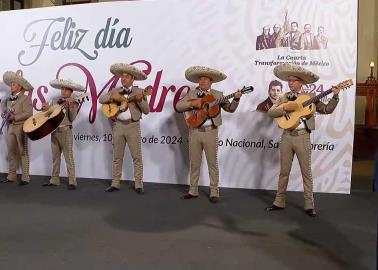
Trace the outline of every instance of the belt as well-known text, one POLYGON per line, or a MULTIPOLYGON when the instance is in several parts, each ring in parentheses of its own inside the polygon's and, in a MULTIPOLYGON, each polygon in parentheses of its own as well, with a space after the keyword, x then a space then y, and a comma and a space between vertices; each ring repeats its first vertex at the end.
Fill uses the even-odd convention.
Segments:
POLYGON ((138 122, 139 120, 136 121, 132 119, 123 120, 117 119, 116 118, 116 122, 119 122, 125 125, 126 125, 130 124, 134 122, 138 122))
POLYGON ((307 129, 303 128, 302 129, 286 130, 284 130, 284 134, 287 134, 293 136, 298 136, 300 135, 307 134, 309 133, 307 129))
POLYGON ((67 125, 65 126, 59 127, 53 132, 63 132, 69 129, 72 129, 72 125, 67 125))
POLYGON ((10 125, 23 125, 24 123, 24 121, 20 122, 12 122, 8 124, 10 125))
POLYGON ((198 131, 203 132, 209 131, 215 129, 217 129, 217 127, 212 125, 210 126, 204 126, 197 128, 198 131))

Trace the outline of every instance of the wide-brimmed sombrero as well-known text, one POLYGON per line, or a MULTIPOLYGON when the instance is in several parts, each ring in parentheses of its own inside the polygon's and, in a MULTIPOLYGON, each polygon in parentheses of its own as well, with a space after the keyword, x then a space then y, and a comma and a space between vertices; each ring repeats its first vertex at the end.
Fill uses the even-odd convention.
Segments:
POLYGON ((274 72, 275 76, 282 80, 287 81, 289 76, 294 76, 299 78, 303 80, 305 84, 308 84, 313 83, 319 80, 319 76, 308 70, 300 66, 292 64, 284 63, 286 64, 281 64, 277 66, 274 68, 274 72))
POLYGON ((57 79, 50 81, 50 85, 54 88, 59 89, 63 88, 63 87, 71 89, 74 91, 80 92, 84 92, 87 90, 82 85, 75 83, 71 80, 57 79))
POLYGON ((132 75, 135 79, 136 80, 145 80, 147 79, 147 75, 141 70, 137 68, 132 65, 123 63, 118 63, 111 65, 110 70, 111 73, 117 76, 121 77, 122 74, 125 73, 132 75))
POLYGON ((197 84, 201 76, 202 77, 209 77, 214 82, 219 82, 224 80, 228 77, 225 74, 219 71, 218 70, 203 66, 192 66, 185 71, 185 75, 186 79, 197 84))
POLYGON ((3 81, 9 86, 11 86, 12 83, 16 83, 20 85, 25 91, 29 91, 33 89, 33 87, 26 79, 14 72, 10 71, 6 71, 3 75, 3 81))

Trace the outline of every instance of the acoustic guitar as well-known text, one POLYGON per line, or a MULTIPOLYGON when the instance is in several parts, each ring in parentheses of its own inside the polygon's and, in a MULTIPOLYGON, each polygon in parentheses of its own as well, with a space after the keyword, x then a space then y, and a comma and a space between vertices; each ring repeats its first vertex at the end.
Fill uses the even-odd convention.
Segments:
MULTIPOLYGON (((192 128, 196 128, 200 126, 209 118, 213 118, 217 116, 220 112, 220 106, 227 100, 233 97, 236 92, 231 94, 230 94, 219 99, 217 99, 212 95, 207 95, 199 99, 201 100, 201 109, 195 109, 185 112, 184 111, 185 120, 188 126, 192 128)), ((252 92, 255 89, 251 86, 245 87, 245 86, 239 91, 244 94, 252 92)), ((188 99, 188 101, 192 101, 196 99, 188 99)))
MULTIPOLYGON (((290 103, 295 103, 298 105, 298 109, 293 112, 285 112, 283 116, 276 118, 275 119, 279 127, 283 129, 290 129, 288 130, 295 129, 299 124, 301 118, 309 119, 316 111, 316 107, 315 103, 319 101, 323 98, 332 93, 332 88, 326 91, 325 91, 318 95, 311 98, 309 95, 301 95, 297 97, 295 101, 289 101, 281 104, 276 108, 283 108, 284 105, 290 103)), ((350 79, 339 83, 336 87, 343 90, 353 85, 353 81, 350 79)))
MULTIPOLYGON (((23 129, 30 139, 34 141, 43 138, 57 129, 63 120, 65 116, 64 110, 68 107, 68 102, 64 102, 61 104, 57 104, 52 106, 46 111, 41 112, 34 115, 29 118, 24 122, 23 129)), ((78 103, 83 102, 85 98, 89 99, 85 93, 83 93, 75 97, 73 97, 74 101, 78 103)))
POLYGON ((123 96, 121 97, 124 97, 123 101, 119 103, 115 102, 112 102, 108 104, 102 104, 102 111, 104 115, 108 118, 115 119, 118 115, 120 113, 124 112, 128 109, 129 105, 130 102, 134 102, 135 101, 139 98, 143 98, 152 94, 152 89, 146 89, 142 92, 127 98, 123 96))

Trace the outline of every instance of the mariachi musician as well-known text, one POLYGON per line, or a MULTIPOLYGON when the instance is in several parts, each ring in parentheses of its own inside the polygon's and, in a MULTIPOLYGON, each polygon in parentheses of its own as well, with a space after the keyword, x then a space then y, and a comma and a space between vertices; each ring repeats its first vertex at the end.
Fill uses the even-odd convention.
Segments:
MULTIPOLYGON (((304 193, 304 197, 305 201, 304 206, 305 213, 314 218, 317 214, 315 210, 313 194, 313 181, 311 169, 311 147, 310 134, 312 130, 315 130, 315 116, 312 115, 308 118, 301 118, 298 125, 293 129, 284 129, 282 135, 280 146, 280 173, 279 177, 278 188, 275 199, 272 205, 264 209, 268 211, 283 210, 286 205, 286 191, 294 155, 296 155, 299 163, 303 179, 304 193)), ((276 118, 281 117, 287 113, 296 112, 299 108, 299 104, 292 102, 287 102, 297 98, 302 95, 309 95, 302 90, 302 85, 314 83, 319 80, 319 76, 308 70, 297 65, 291 64, 282 64, 275 67, 274 74, 283 81, 287 81, 290 91, 281 96, 278 101, 269 109, 268 113, 271 117, 276 118)), ((339 88, 333 86, 332 91, 334 95, 326 105, 320 101, 315 103, 317 112, 321 114, 331 114, 335 109, 339 100, 339 88)))
POLYGON ((133 160, 135 184, 134 191, 139 194, 144 194, 143 181, 143 166, 141 144, 141 135, 140 120, 143 114, 147 115, 149 112, 149 106, 145 96, 143 94, 143 89, 133 85, 135 80, 139 81, 147 79, 146 73, 130 64, 118 63, 111 66, 110 71, 115 75, 121 78, 122 87, 113 89, 108 93, 99 98, 100 104, 108 104, 113 103, 120 104, 128 100, 135 100, 129 103, 125 110, 121 110, 113 119, 114 120, 112 129, 113 135, 113 155, 112 178, 111 186, 106 189, 107 192, 114 192, 120 190, 120 181, 122 174, 122 168, 125 148, 127 143, 133 160))
MULTIPOLYGON (((219 173, 217 156, 218 148, 218 128, 222 123, 221 112, 214 117, 208 117, 204 123, 197 128, 190 128, 189 133, 190 178, 190 188, 188 193, 181 198, 186 199, 190 199, 199 197, 198 188, 198 184, 203 150, 205 153, 209 170, 210 184, 210 196, 209 198, 212 203, 217 203, 219 200, 219 173)), ((222 81, 227 77, 224 73, 208 67, 200 66, 194 66, 187 69, 185 73, 186 79, 194 83, 198 83, 198 86, 177 103, 176 109, 179 112, 191 111, 195 109, 200 109, 202 106, 201 98, 207 95, 212 95, 217 99, 223 97, 223 93, 211 88, 212 84, 222 81)), ((234 95, 232 102, 226 101, 220 105, 223 110, 232 113, 237 109, 242 93, 238 90, 234 95)))
POLYGON ((67 106, 63 109, 65 115, 59 126, 51 135, 51 145, 53 164, 52 174, 49 182, 43 184, 43 186, 47 186, 52 187, 60 185, 60 172, 61 158, 62 152, 66 162, 67 172, 69 182, 67 186, 68 190, 76 190, 77 184, 75 173, 75 168, 73 150, 73 145, 72 124, 77 115, 79 103, 72 97, 73 92, 86 92, 86 88, 70 80, 56 79, 50 82, 51 86, 56 89, 60 89, 60 96, 54 98, 50 105, 44 105, 42 110, 46 111, 53 106, 58 104, 60 105, 66 103, 67 106))
POLYGON ((6 108, 2 114, 2 118, 6 121, 8 125, 7 140, 8 150, 9 170, 7 178, 1 181, 3 183, 11 183, 16 181, 17 176, 18 154, 21 158, 22 177, 19 185, 23 186, 28 184, 30 180, 29 171, 29 161, 28 140, 26 135, 23 130, 23 124, 33 113, 33 108, 31 98, 24 93, 33 90, 32 85, 27 80, 17 73, 10 71, 8 71, 3 74, 3 81, 10 87, 11 93, 10 97, 6 100, 5 105, 6 108))

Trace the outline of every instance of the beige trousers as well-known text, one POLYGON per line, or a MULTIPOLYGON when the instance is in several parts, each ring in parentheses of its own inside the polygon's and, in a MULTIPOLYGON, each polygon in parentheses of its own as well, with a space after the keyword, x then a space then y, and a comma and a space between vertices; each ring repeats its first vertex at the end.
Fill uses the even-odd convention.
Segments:
POLYGON ((287 187, 293 159, 295 154, 299 162, 300 168, 302 174, 304 190, 304 196, 305 202, 304 209, 314 209, 313 188, 313 182, 311 170, 311 149, 310 134, 304 130, 300 130, 299 135, 291 135, 289 131, 284 131, 282 136, 280 148, 280 171, 278 188, 274 204, 279 207, 285 207, 286 198, 286 194, 285 194, 287 187))
POLYGON ((8 135, 7 139, 8 149, 9 170, 8 174, 7 179, 11 181, 16 181, 17 177, 17 173, 18 159, 19 155, 21 157, 22 177, 22 181, 30 182, 29 169, 30 163, 29 163, 28 140, 26 135, 23 131, 23 123, 20 124, 10 124, 8 128, 8 135))
POLYGON ((210 197, 219 197, 219 190, 218 186, 219 182, 219 173, 217 156, 218 148, 218 129, 214 129, 207 131, 201 131, 198 129, 190 129, 189 134, 189 145, 190 167, 190 187, 189 194, 194 196, 198 196, 198 186, 202 156, 204 150, 208 166, 210 182, 210 197))
POLYGON ((126 124, 119 121, 116 121, 113 126, 113 169, 112 167, 113 175, 112 186, 120 189, 120 181, 122 174, 123 161, 126 143, 128 145, 133 161, 134 168, 135 188, 143 188, 143 165, 141 147, 141 134, 140 123, 139 121, 126 124))
POLYGON ((77 184, 75 173, 75 168, 73 152, 73 139, 72 130, 68 127, 61 129, 59 129, 51 134, 51 144, 53 164, 52 176, 50 180, 51 184, 60 185, 60 172, 61 158, 62 152, 65 159, 67 169, 67 173, 69 181, 68 183, 76 186, 77 184))

